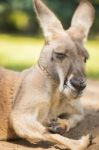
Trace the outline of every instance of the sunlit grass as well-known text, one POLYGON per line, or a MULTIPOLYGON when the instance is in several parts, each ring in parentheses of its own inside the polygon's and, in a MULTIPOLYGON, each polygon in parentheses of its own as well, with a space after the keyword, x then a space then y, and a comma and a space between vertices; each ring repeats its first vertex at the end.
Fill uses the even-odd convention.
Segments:
POLYGON ((37 62, 37 60, 40 54, 40 49, 41 51, 42 47, 44 41, 41 39, 34 38, 30 37, 22 37, 7 35, 0 35, 0 66, 2 66, 16 70, 21 70, 25 68, 30 66, 36 62, 37 62))
POLYGON ((94 40, 96 41, 92 40, 94 41, 89 41, 86 45, 87 48, 90 55, 90 57, 87 63, 86 67, 87 73, 89 77, 98 78, 99 78, 99 40, 94 40))
MULTIPOLYGON (((37 62, 38 58, 40 54, 40 52, 43 46, 44 40, 39 38, 27 37, 17 36, 13 35, 1 34, 0 37, 0 66, 4 66, 4 67, 16 70, 21 70, 28 67, 37 62)), ((96 41, 91 41, 87 42, 86 47, 88 50, 90 54, 90 58, 87 63, 87 74, 89 77, 98 78, 99 78, 99 40, 94 40, 96 41)))

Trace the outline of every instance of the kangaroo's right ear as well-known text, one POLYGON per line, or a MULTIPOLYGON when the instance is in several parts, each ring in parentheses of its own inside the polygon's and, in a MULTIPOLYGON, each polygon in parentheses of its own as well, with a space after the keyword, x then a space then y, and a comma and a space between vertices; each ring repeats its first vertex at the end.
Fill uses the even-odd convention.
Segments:
POLYGON ((86 40, 88 35, 88 34, 91 27, 93 23, 95 15, 95 10, 90 1, 92 0, 80 0, 79 6, 77 8, 75 12, 71 23, 71 28, 70 26, 69 31, 73 37, 74 36, 76 38, 81 39, 83 42, 85 38, 86 40))
POLYGON ((33 0, 33 2, 36 14, 37 14, 37 17, 40 23, 42 30, 43 28, 44 35, 46 39, 46 40, 50 40, 52 37, 54 33, 55 32, 59 32, 63 30, 62 24, 61 23, 53 13, 41 0, 33 0))

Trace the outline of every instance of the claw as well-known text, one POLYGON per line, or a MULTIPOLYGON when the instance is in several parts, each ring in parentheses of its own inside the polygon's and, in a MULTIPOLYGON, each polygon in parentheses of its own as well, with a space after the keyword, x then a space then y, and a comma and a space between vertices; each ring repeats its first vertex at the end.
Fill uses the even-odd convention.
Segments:
POLYGON ((92 133, 89 134, 89 139, 90 141, 89 146, 93 144, 92 142, 93 138, 92 133))
POLYGON ((52 119, 47 125, 47 128, 49 132, 53 133, 57 133, 61 135, 63 135, 65 132, 67 128, 66 126, 61 124, 58 122, 58 118, 54 118, 56 119, 52 119))
POLYGON ((57 118, 50 120, 47 124, 48 127, 51 127, 56 125, 57 119, 57 118))
POLYGON ((63 129, 62 127, 54 126, 53 127, 49 127, 47 128, 49 132, 54 133, 54 134, 57 133, 61 135, 63 135, 65 133, 66 129, 65 128, 63 129))
POLYGON ((88 135, 82 137, 81 140, 81 146, 82 150, 83 150, 89 146, 92 140, 92 134, 88 134, 88 135))

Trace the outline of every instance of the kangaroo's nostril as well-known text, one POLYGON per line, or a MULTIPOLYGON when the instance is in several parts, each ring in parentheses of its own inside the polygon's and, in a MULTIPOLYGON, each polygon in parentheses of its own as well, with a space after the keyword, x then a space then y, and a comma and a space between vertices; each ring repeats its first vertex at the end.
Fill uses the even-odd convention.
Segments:
POLYGON ((73 87, 79 91, 80 91, 84 90, 86 86, 85 81, 81 78, 73 77, 70 81, 70 82, 73 87))
POLYGON ((86 84, 85 83, 80 86, 80 90, 84 90, 86 88, 86 84))

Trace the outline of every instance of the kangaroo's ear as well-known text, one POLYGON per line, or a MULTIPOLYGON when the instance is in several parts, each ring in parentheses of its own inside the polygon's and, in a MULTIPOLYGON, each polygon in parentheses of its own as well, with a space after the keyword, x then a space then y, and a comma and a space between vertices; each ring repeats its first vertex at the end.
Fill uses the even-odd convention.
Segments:
POLYGON ((51 39, 52 35, 53 37, 54 32, 58 32, 62 30, 63 30, 62 24, 61 23, 57 18, 47 6, 40 0, 33 0, 33 2, 36 14, 37 14, 37 17, 40 23, 42 30, 43 28, 44 35, 47 40, 50 39, 51 39))
POLYGON ((92 25, 94 20, 95 12, 94 8, 90 2, 90 0, 80 0, 80 3, 75 12, 71 23, 71 26, 68 31, 69 31, 71 35, 78 39, 83 40, 87 38, 89 31, 92 25))

